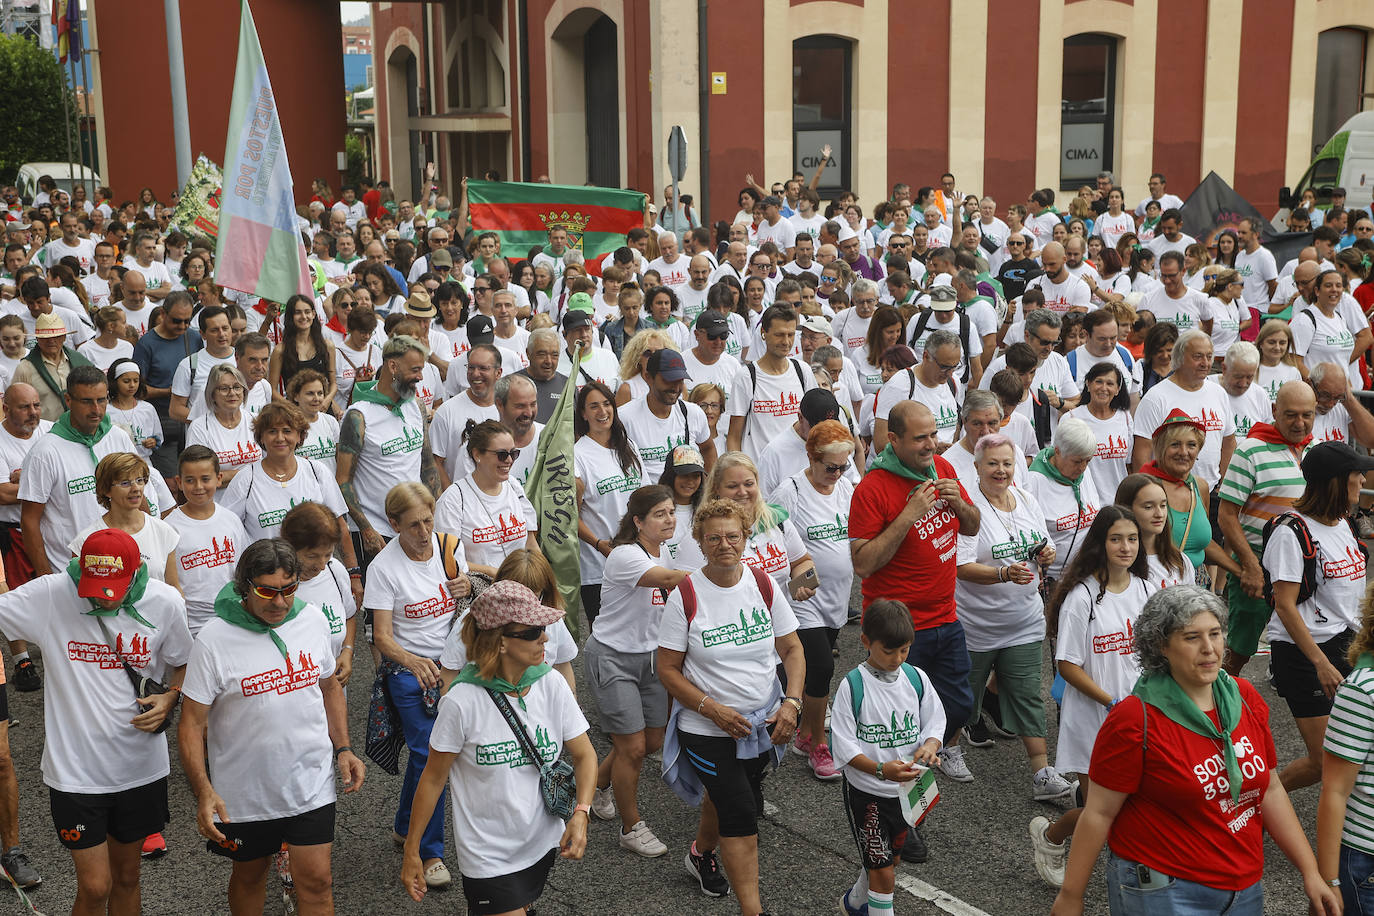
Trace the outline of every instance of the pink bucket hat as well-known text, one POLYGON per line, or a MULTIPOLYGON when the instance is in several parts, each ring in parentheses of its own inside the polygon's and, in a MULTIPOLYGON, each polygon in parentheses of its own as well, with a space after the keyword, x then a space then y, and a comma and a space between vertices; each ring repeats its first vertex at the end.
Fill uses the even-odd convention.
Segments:
POLYGON ((479 629, 486 630, 496 629, 510 623, 518 623, 533 626, 548 626, 563 618, 564 610, 542 605, 538 597, 526 586, 510 580, 503 580, 494 583, 473 601, 470 611, 479 629))

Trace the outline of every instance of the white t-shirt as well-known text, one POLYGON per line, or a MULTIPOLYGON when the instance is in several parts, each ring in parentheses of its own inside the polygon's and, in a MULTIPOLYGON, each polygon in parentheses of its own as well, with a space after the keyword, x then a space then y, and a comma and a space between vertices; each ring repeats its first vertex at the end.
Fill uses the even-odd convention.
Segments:
POLYGON ((380 367, 382 360, 380 348, 374 344, 369 344, 365 352, 356 351, 341 343, 336 345, 335 371, 337 390, 334 401, 342 410, 349 406, 350 396, 358 368, 370 367, 375 371, 380 367))
POLYGON ((47 243, 44 247, 40 261, 46 266, 51 267, 58 264, 62 258, 70 256, 78 259, 81 265, 79 275, 84 277, 92 272, 95 267, 95 243, 89 239, 79 238, 76 246, 70 246, 60 237, 47 243))
POLYGON ((1370 326, 1353 297, 1344 296, 1332 317, 1328 317, 1315 305, 1295 313, 1290 322, 1294 352, 1303 358, 1309 369, 1322 362, 1333 362, 1345 367, 1353 388, 1362 387, 1358 364, 1349 362, 1354 349, 1355 337, 1370 326))
MULTIPOLYGON (((1095 579, 1079 584, 1066 597, 1059 610, 1059 632, 1055 659, 1078 665, 1115 701, 1130 695, 1140 674, 1134 646, 1134 625, 1146 601, 1157 589, 1144 580, 1132 576, 1128 586, 1120 595, 1107 591, 1097 600, 1100 587, 1095 579)), ((1063 697, 1056 768, 1064 772, 1087 773, 1096 736, 1107 714, 1107 708, 1069 686, 1063 697)))
POLYGON ((1027 288, 1040 288, 1045 296, 1045 308, 1061 315, 1073 309, 1085 311, 1091 308, 1091 292, 1084 281, 1066 272, 1063 280, 1057 283, 1053 282, 1044 274, 1037 276, 1027 284, 1027 288))
MULTIPOLYGON (((707 365, 698 359, 694 348, 682 351, 681 355, 688 374, 687 389, 703 383, 713 383, 721 387, 725 396, 724 405, 728 405, 728 401, 735 378, 742 371, 740 361, 728 353, 722 353, 714 363, 707 365)), ((728 412, 723 419, 728 422, 728 412)), ((718 427, 722 423, 718 419, 718 427)))
POLYGON ((451 479, 458 479, 472 472, 472 464, 462 438, 468 420, 480 423, 486 420, 499 420, 499 413, 495 404, 484 406, 474 403, 469 393, 465 391, 447 399, 435 413, 430 426, 430 441, 433 455, 444 460, 451 479))
MULTIPOLYGON (((746 715, 760 709, 774 694, 777 687, 775 639, 797 631, 797 620, 784 593, 774 586, 772 602, 766 607, 754 575, 741 566, 739 582, 727 589, 715 585, 701 572, 691 573, 687 579, 696 594, 696 614, 690 622, 686 619, 682 586, 672 592, 664 612, 658 640, 660 647, 685 653, 682 671, 687 680, 710 695, 713 700, 746 715)), ((679 719, 680 729, 691 734, 725 737, 726 733, 701 714, 684 708, 679 719)))
MULTIPOLYGON (((398 537, 389 542, 370 564, 364 595, 364 606, 374 611, 391 611, 393 635, 398 644, 407 651, 428 659, 438 659, 453 622, 456 604, 447 587, 443 553, 438 539, 434 538, 430 559, 422 561, 412 560, 405 552, 398 537)), ((468 566, 463 545, 457 545, 455 555, 460 572, 466 572, 468 566)), ((436 525, 436 530, 450 530, 436 525)))
POLYGON ((1050 536, 1039 503, 1028 491, 1014 484, 1008 491, 1015 501, 1015 508, 1008 512, 993 507, 976 482, 968 490, 972 504, 980 510, 982 519, 977 536, 958 535, 957 565, 978 563, 999 568, 1025 562, 1037 576, 1030 584, 1021 585, 1011 581, 994 585, 972 584, 960 578, 956 580, 955 599, 970 651, 989 651, 1041 641, 1045 634, 1044 608, 1038 590, 1038 566, 1028 552, 1050 536))
POLYGON ((186 398, 190 421, 205 415, 207 408, 205 401, 205 387, 211 371, 215 366, 223 364, 234 365, 235 357, 232 348, 226 356, 218 357, 213 355, 207 350, 202 349, 180 361, 174 373, 171 389, 172 394, 186 398), (195 362, 194 373, 191 366, 192 358, 195 362))
POLYGON ((130 258, 125 261, 124 267, 138 272, 145 278, 147 290, 151 292, 165 288, 171 290, 173 281, 171 276, 164 263, 154 260, 147 268, 141 265, 134 259, 130 258))
POLYGON ((691 258, 679 253, 677 259, 670 263, 662 257, 657 258, 649 263, 649 270, 657 271, 661 278, 663 285, 675 288, 686 284, 690 279, 688 270, 691 258))
MULTIPOLYGON (((1184 205, 1183 200, 1176 195, 1165 193, 1157 201, 1161 208, 1161 212, 1171 209, 1181 209, 1184 205)), ((1146 207, 1155 198, 1147 197, 1142 199, 1135 210, 1135 215, 1143 219, 1145 215, 1146 207)))
POLYGON ((1135 433, 1137 437, 1149 439, 1171 411, 1177 406, 1205 428, 1205 440, 1193 470, 1212 490, 1220 480, 1220 464, 1223 438, 1234 435, 1236 431, 1226 394, 1219 386, 1203 384, 1197 392, 1186 391, 1169 377, 1156 384, 1144 396, 1137 407, 1135 417, 1135 433))
POLYGON ((1266 391, 1257 384, 1252 382, 1246 391, 1237 397, 1229 394, 1218 380, 1219 376, 1208 377, 1207 383, 1222 389, 1229 405, 1237 443, 1248 436, 1250 429, 1258 422, 1270 423, 1273 419, 1272 402, 1266 391))
POLYGON ((760 455, 765 445, 774 438, 785 433, 797 417, 801 400, 805 392, 817 387, 813 373, 798 360, 788 358, 788 364, 780 375, 773 375, 756 366, 752 378, 747 366, 742 367, 734 379, 727 409, 730 417, 745 417, 745 427, 741 444, 742 450, 751 455, 760 455))
POLYGON ((498 568, 510 553, 525 546, 528 534, 536 530, 538 523, 535 511, 521 484, 512 478, 504 482, 498 495, 490 496, 476 486, 471 477, 456 480, 440 497, 435 508, 435 529, 461 535, 468 562, 498 568))
POLYGON ((797 230, 790 220, 780 216, 776 225, 769 224, 766 219, 759 222, 755 240, 755 244, 760 245, 767 241, 773 241, 781 252, 785 253, 787 249, 795 247, 795 242, 797 230))
POLYGON ((326 619, 317 607, 307 606, 273 630, 286 647, 285 657, 269 635, 245 629, 218 618, 208 622, 198 633, 182 689, 188 699, 210 706, 207 724, 208 768, 231 821, 261 821, 293 816, 327 806, 336 800, 333 749, 320 682, 333 676, 335 666, 326 619))
MULTIPOLYGON (((1321 643, 1347 630, 1358 631, 1361 623, 1360 609, 1366 586, 1366 561, 1348 523, 1343 518, 1332 525, 1321 524, 1303 513, 1296 513, 1306 525, 1317 547, 1318 576, 1316 589, 1310 599, 1298 605, 1297 610, 1313 639, 1321 643)), ((1303 565, 1298 537, 1285 526, 1276 526, 1266 543, 1261 562, 1273 582, 1301 582, 1303 565)), ((1276 612, 1269 620, 1267 634, 1270 641, 1295 642, 1276 612)))
POLYGON ((936 419, 938 440, 944 442, 954 443, 958 428, 958 412, 963 400, 963 391, 957 380, 951 379, 932 388, 925 385, 916 374, 916 367, 895 373, 878 393, 875 418, 887 420, 893 407, 903 400, 914 400, 928 407, 936 419))
POLYGON ((1157 321, 1175 324, 1182 331, 1198 328, 1201 319, 1210 315, 1207 297, 1199 291, 1185 288, 1184 295, 1177 299, 1171 298, 1162 285, 1145 297, 1140 306, 1140 310, 1150 310, 1155 316, 1157 321))
MULTIPOLYGON (((579 520, 587 525, 599 539, 610 540, 614 535, 627 509, 630 495, 648 480, 658 480, 643 476, 642 467, 637 473, 632 464, 630 472, 624 472, 615 450, 604 447, 588 436, 581 436, 574 444, 574 476, 584 485, 579 520)), ((579 540, 579 563, 582 581, 592 583, 599 581, 606 558, 589 544, 579 540)), ((640 454, 632 438, 630 448, 640 454)))
POLYGON ((139 615, 154 625, 150 629, 123 612, 113 617, 89 616, 90 601, 79 597, 63 563, 55 574, 39 577, 0 597, 0 629, 9 639, 33 641, 45 650, 43 774, 44 784, 60 791, 85 794, 113 793, 145 785, 170 775, 166 736, 136 730, 129 721, 142 711, 120 659, 142 674, 159 679, 188 660, 193 649, 180 593, 165 583, 150 579, 138 607, 139 615))
MULTIPOLYGON (((530 867, 558 846, 566 824, 545 810, 539 788, 539 769, 526 759, 508 724, 484 688, 459 682, 441 699, 429 739, 432 749, 457 755, 448 777, 457 864, 465 877, 481 879, 511 874, 530 867)), ((510 704, 541 755, 549 762, 559 757, 566 742, 586 733, 589 727, 566 680, 554 673, 538 678, 521 701, 510 704)))
POLYGON ((1087 473, 1093 479, 1097 492, 1105 499, 1113 499, 1120 483, 1127 474, 1134 442, 1134 421, 1130 413, 1124 410, 1118 411, 1106 421, 1094 417, 1086 404, 1068 411, 1068 416, 1083 420, 1092 428, 1097 440, 1097 448, 1093 458, 1089 463, 1087 473))
POLYGON ((1270 300, 1268 283, 1277 279, 1278 273, 1274 255, 1261 245, 1253 254, 1242 250, 1237 253, 1235 259, 1235 268, 1245 283, 1242 299, 1245 305, 1259 310, 1262 316, 1266 314, 1270 300))
POLYGON ((857 358, 857 353, 866 347, 866 336, 873 317, 861 318, 855 308, 848 308, 838 313, 831 322, 833 342, 851 356, 857 358))
POLYGON ((1156 589, 1160 589, 1181 584, 1193 584, 1195 580, 1195 570, 1191 561, 1188 557, 1180 552, 1179 556, 1183 565, 1182 573, 1176 569, 1166 567, 1157 554, 1148 555, 1147 559, 1149 575, 1148 580, 1156 589))
POLYGON ((307 604, 307 609, 317 608, 321 611, 329 626, 330 651, 336 659, 342 650, 347 621, 355 616, 357 608, 352 595, 350 580, 346 569, 337 558, 331 557, 324 570, 311 579, 301 581, 296 597, 307 604))
POLYGON ((294 453, 299 457, 314 460, 326 469, 332 479, 335 472, 340 425, 338 419, 326 412, 320 412, 311 423, 304 440, 294 453))
POLYGON ((1346 442, 1350 441, 1350 431, 1351 417, 1344 404, 1336 403, 1325 414, 1318 410, 1313 421, 1312 434, 1314 442, 1325 442, 1329 441, 1346 442))
MULTIPOLYGON (((577 391, 581 389, 589 379, 601 382, 611 389, 614 394, 621 382, 619 375, 619 363, 611 351, 598 346, 593 346, 584 352, 578 368, 577 391)), ((572 365, 566 349, 562 349, 560 354, 557 372, 567 376, 572 373, 572 365)))
POLYGON ((1276 399, 1280 387, 1286 382, 1301 379, 1301 374, 1297 367, 1289 364, 1280 362, 1277 366, 1269 367, 1262 364, 1258 367, 1256 382, 1265 392, 1267 397, 1272 401, 1276 399))
POLYGON ((1156 255, 1156 260, 1166 252, 1176 252, 1182 255, 1190 245, 1194 244, 1196 240, 1181 231, 1177 240, 1173 241, 1168 240, 1162 233, 1157 235, 1146 243, 1145 247, 1156 255))
POLYGON ((637 585, 642 576, 659 566, 666 568, 669 559, 666 550, 661 549, 660 557, 651 557, 639 543, 616 546, 606 558, 601 579, 601 609, 593 625, 592 635, 601 645, 620 653, 643 653, 655 651, 661 619, 666 600, 664 589, 637 585))
POLYGON ((1072 488, 1058 483, 1041 473, 1033 472, 1028 475, 1028 490, 1042 510, 1046 528, 1055 547, 1056 557, 1048 571, 1049 575, 1059 577, 1072 558, 1082 547, 1089 527, 1102 507, 1111 503, 1111 497, 1099 494, 1092 476, 1085 472, 1080 483, 1081 503, 1076 500, 1072 488))
MULTIPOLYGON (((28 439, 18 439, 0 424, 0 480, 8 481, 15 470, 22 467, 25 458, 34 445, 52 428, 52 422, 40 419, 37 427, 28 439)), ((20 521, 21 506, 16 504, 0 506, 0 523, 18 525, 20 521)))
POLYGON ((853 696, 848 677, 841 678, 832 706, 831 747, 836 763, 844 766, 845 780, 856 789, 880 797, 897 799, 905 784, 887 780, 881 781, 846 764, 860 755, 884 764, 900 760, 909 762, 922 745, 931 738, 943 739, 947 721, 940 698, 928 676, 918 668, 914 669, 922 684, 920 695, 904 672, 897 670, 895 680, 880 680, 866 664, 858 667, 864 687, 859 708, 860 723, 855 721, 853 696))
POLYGON ((258 461, 235 476, 221 497, 221 504, 239 517, 249 535, 250 543, 259 539, 280 537, 282 519, 290 509, 306 501, 321 503, 335 516, 346 515, 347 509, 334 476, 322 465, 305 458, 297 458, 297 472, 288 480, 280 481, 267 474, 258 461))
POLYGON ((240 421, 234 428, 227 428, 212 414, 206 414, 187 425, 187 445, 203 444, 217 453, 222 471, 240 468, 259 462, 261 458, 261 450, 253 435, 253 419, 246 408, 239 411, 240 421))
POLYGON ((793 603, 799 628, 842 627, 846 621, 854 571, 849 545, 848 527, 849 509, 855 484, 842 477, 829 495, 821 494, 801 471, 787 477, 772 491, 768 500, 789 512, 786 526, 789 532, 795 530, 802 542, 802 548, 815 562, 819 586, 813 598, 793 603))
MULTIPOLYGON (((150 578, 164 582, 169 558, 173 557, 180 539, 179 531, 160 518, 145 515, 143 527, 136 533, 130 533, 138 547, 142 561, 147 564, 150 578)), ((95 532, 110 527, 99 517, 68 541, 67 547, 71 556, 78 556, 85 539, 95 532)))
POLYGON ((643 467, 642 478, 657 483, 668 460, 677 446, 688 444, 702 446, 711 438, 708 422, 703 410, 694 403, 681 399, 671 407, 667 419, 662 419, 653 414, 646 398, 630 400, 618 410, 618 416, 631 442, 637 444, 643 467))
POLYGON ((1134 220, 1129 213, 1124 212, 1118 216, 1113 216, 1108 212, 1104 212, 1095 219, 1093 229, 1093 234, 1098 235, 1107 247, 1115 248, 1121 237, 1128 232, 1134 233, 1137 227, 1134 220))
POLYGON ((189 627, 194 636, 214 616, 213 603, 219 592, 233 577, 239 556, 250 542, 239 517, 217 504, 209 519, 198 520, 186 515, 182 506, 174 510, 164 520, 181 535, 175 550, 178 578, 185 600, 189 627))
POLYGON ((77 348, 78 352, 92 363, 103 371, 107 371, 116 360, 123 359, 131 359, 133 354, 133 345, 126 340, 118 340, 113 348, 107 349, 97 343, 96 338, 92 338, 77 348))
POLYGON ((354 465, 352 481, 365 516, 372 527, 384 537, 394 537, 396 533, 385 516, 384 503, 386 493, 399 481, 420 479, 422 451, 425 441, 425 423, 420 402, 412 396, 401 403, 399 416, 385 405, 356 399, 348 411, 362 414, 365 426, 363 447, 354 465))
POLYGON ((1228 304, 1216 297, 1209 297, 1207 310, 1202 317, 1212 320, 1212 340, 1215 354, 1224 354, 1229 347, 1239 339, 1240 321, 1249 318, 1249 309, 1236 300, 1228 304))

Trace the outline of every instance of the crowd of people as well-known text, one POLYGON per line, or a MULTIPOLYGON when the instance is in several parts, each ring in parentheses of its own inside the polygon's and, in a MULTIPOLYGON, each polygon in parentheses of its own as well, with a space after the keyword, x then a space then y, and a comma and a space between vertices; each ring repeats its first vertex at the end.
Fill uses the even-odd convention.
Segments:
MULTIPOLYGON (((1261 913, 1264 832, 1296 867, 1317 913, 1372 907, 1374 626, 1365 595, 1374 419, 1356 394, 1370 379, 1373 222, 1364 211, 1298 209, 1313 245, 1279 266, 1249 219, 1205 244, 1182 234, 1181 202, 1157 173, 1134 209, 1106 172, 1058 208, 1051 188, 1009 205, 958 191, 952 174, 925 188, 899 184, 867 213, 850 191, 822 205, 817 175, 741 190, 736 218, 707 229, 685 205, 626 234, 624 246, 590 258, 556 225, 534 250, 502 251, 500 234, 468 226, 466 193, 398 201, 385 181, 333 193, 319 180, 299 217, 314 292, 275 302, 216 285, 213 243, 177 228, 149 189, 117 209, 108 188, 80 201, 48 183, 33 202, 8 190, 0 300, 2 633, 10 642, 15 690, 44 692, 44 776, 56 832, 76 865, 76 913, 138 912, 140 859, 166 852, 172 723, 207 852, 230 859, 229 911, 261 913, 275 871, 295 912, 330 913, 336 791, 357 792, 371 763, 401 780, 391 831, 411 897, 460 882, 470 913, 530 913, 557 859, 582 858, 592 818, 615 823, 625 855, 668 854, 640 807, 646 763, 700 818, 682 864, 704 895, 734 897, 742 916, 765 913, 758 838, 766 777, 791 751, 820 783, 838 783, 861 864, 851 887, 835 887, 844 914, 892 913, 898 861, 925 862, 929 779, 976 781, 972 749, 1019 738, 1034 817, 1026 872, 1059 889, 1054 913, 1080 913, 1102 846, 1112 913, 1261 913), (527 489, 554 420, 571 425, 577 515, 551 532, 527 489), (1294 718, 1306 755, 1278 760, 1265 700, 1239 673, 1257 655, 1294 718), (1320 782, 1315 854, 1287 794, 1320 782), (559 581, 543 548, 576 537, 578 582, 559 581), (867 659, 852 671, 836 671, 842 633, 855 633, 867 659), (348 703, 368 708, 366 735, 349 737, 348 703)), ((0 865, 20 889, 42 882, 18 838, 19 783, 8 749, 8 709, 0 688, 0 865)))

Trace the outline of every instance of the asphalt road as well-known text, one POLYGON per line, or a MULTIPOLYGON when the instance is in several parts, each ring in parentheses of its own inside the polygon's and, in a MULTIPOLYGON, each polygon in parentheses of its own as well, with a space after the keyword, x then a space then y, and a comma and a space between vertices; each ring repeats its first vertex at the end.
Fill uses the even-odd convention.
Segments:
MULTIPOLYGON (((924 827, 931 853, 928 864, 900 866, 895 911, 906 914, 1048 914, 1054 895, 1033 872, 1027 824, 1036 813, 1053 816, 1056 808, 1031 801, 1029 773, 1019 741, 999 741, 994 748, 966 752, 976 780, 968 785, 940 780, 941 800, 924 827), (911 889, 942 902, 939 906, 914 894, 911 889)), ((577 863, 559 862, 538 908, 540 914, 665 914, 735 916, 735 901, 703 898, 683 869, 682 857, 695 832, 695 814, 676 799, 647 765, 641 793, 643 815, 671 852, 649 861, 618 848, 614 824, 593 822, 586 859, 577 863)), ((787 763, 764 784, 770 812, 761 830, 761 876, 765 904, 773 914, 836 913, 838 896, 856 877, 859 858, 846 825, 838 784, 816 782, 800 759, 789 754, 787 763)), ((406 898, 398 883, 400 858, 389 837, 401 780, 371 766, 363 790, 339 801, 334 863, 336 909, 341 914, 452 914, 466 912, 460 889, 431 894, 419 905, 406 898)), ((171 811, 167 857, 143 864, 143 907, 145 914, 225 914, 228 862, 208 854, 195 829, 194 806, 177 761, 173 728, 171 811)), ((76 892, 70 856, 56 841, 41 780, 42 692, 19 694, 10 689, 11 710, 22 722, 10 735, 20 783, 21 842, 46 881, 31 897, 39 910, 51 916, 69 912, 76 892)), ((1307 912, 1298 875, 1270 842, 1266 872, 1266 913, 1287 916, 1307 912)), ((1302 746, 1290 714, 1263 679, 1267 659, 1254 660, 1246 673, 1273 707, 1273 727, 1282 763, 1299 754, 1302 746)), ((371 666, 364 653, 350 691, 350 725, 354 746, 361 746, 371 666)), ((857 626, 842 630, 837 678, 861 661, 857 626)), ((1311 838, 1315 824, 1317 788, 1297 792, 1294 805, 1311 838)), ((1088 914, 1108 913, 1100 870, 1089 892, 1088 914)), ((584 688, 580 692, 599 751, 609 746, 597 729, 595 705, 584 688)), ((0 914, 22 912, 9 890, 0 885, 0 914)), ((270 878, 267 914, 282 913, 275 877, 270 878)), ((1050 703, 1051 743, 1058 723, 1050 703)))

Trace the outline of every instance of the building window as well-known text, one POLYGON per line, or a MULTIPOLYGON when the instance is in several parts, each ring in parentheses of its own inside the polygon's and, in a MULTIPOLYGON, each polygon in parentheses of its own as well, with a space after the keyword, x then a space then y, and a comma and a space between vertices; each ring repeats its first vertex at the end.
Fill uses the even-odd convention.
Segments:
POLYGON ((1336 28, 1320 32, 1318 42, 1316 91, 1314 101, 1313 132, 1312 141, 1315 154, 1348 119, 1361 111, 1366 74, 1367 32, 1361 29, 1349 28, 1336 28))
POLYGON ((1111 36, 1090 34, 1070 37, 1064 41, 1061 104, 1061 143, 1060 190, 1071 190, 1092 182, 1100 171, 1114 171, 1115 99, 1117 40, 1111 36))
POLYGON ((819 165, 822 148, 829 145, 831 152, 819 191, 824 196, 852 186, 850 165, 851 117, 850 93, 853 44, 845 39, 829 36, 811 36, 794 41, 793 89, 794 107, 793 112, 794 170, 803 173, 808 181, 819 165))

